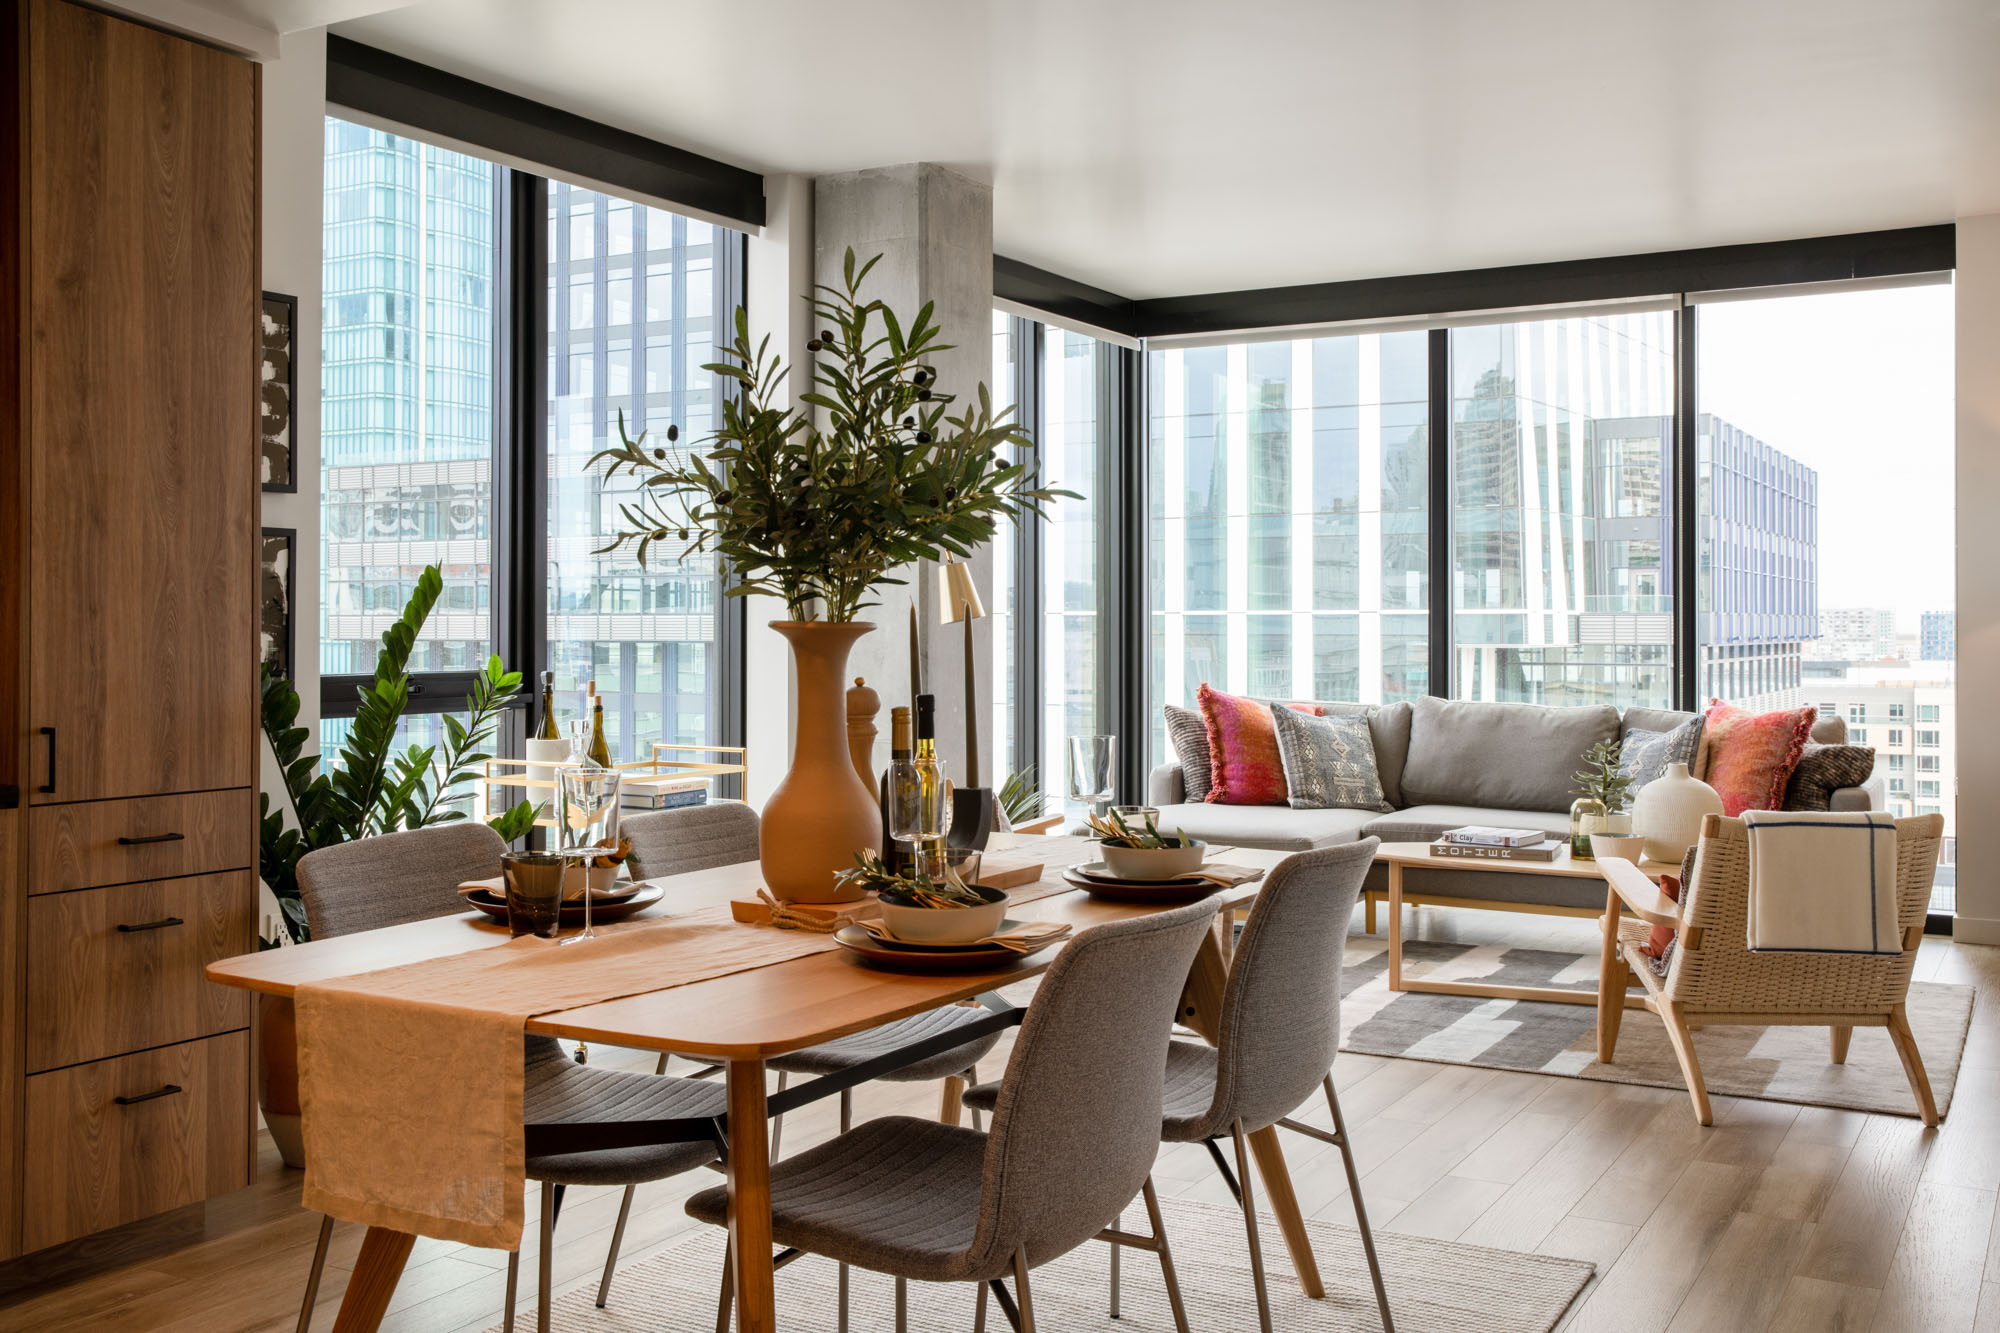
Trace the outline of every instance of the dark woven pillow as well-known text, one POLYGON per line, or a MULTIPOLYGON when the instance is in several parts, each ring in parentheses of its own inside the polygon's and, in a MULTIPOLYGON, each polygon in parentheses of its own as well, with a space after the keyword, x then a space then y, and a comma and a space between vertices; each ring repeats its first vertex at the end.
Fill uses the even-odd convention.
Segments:
POLYGON ((1164 708, 1167 736, 1182 769, 1184 789, 1183 800, 1187 803, 1206 802, 1213 783, 1210 744, 1206 724, 1200 712, 1167 704, 1164 708))
POLYGON ((1789 781, 1781 808, 1787 811, 1828 811, 1832 794, 1837 789, 1862 786, 1872 776, 1875 760, 1874 748, 1868 746, 1808 744, 1789 781))

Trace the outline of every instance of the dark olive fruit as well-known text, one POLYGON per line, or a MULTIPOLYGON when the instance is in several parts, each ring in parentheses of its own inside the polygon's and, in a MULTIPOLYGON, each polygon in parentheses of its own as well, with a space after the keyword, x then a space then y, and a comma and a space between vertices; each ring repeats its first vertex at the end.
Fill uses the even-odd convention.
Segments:
POLYGON ((921 385, 927 383, 930 377, 928 372, 920 368, 913 374, 913 379, 916 384, 921 385))
POLYGON ((933 438, 929 432, 920 430, 915 435, 916 441, 921 444, 927 444, 931 442, 933 438))
POLYGON ((808 341, 807 346, 809 352, 817 352, 821 350, 822 345, 817 339, 808 341))
POLYGON ((820 340, 826 344, 832 344, 835 340, 835 334, 830 330, 823 330, 820 335, 820 340))
POLYGON ((678 440, 679 432, 677 425, 669 425, 666 430, 667 439, 671 442, 678 440))
POLYGON ((946 487, 944 494, 947 502, 955 501, 958 497, 958 492, 956 487, 946 487))
POLYGON ((656 459, 663 461, 667 458, 667 451, 662 448, 657 448, 652 451, 656 459))
POLYGON ((911 416, 905 416, 902 420, 902 426, 907 428, 915 426, 915 419, 911 416))
POLYGON ((916 395, 919 401, 929 401, 932 396, 931 390, 927 389, 920 389, 916 395))
POLYGON ((717 493, 714 498, 714 502, 719 505, 727 505, 732 501, 733 497, 732 493, 726 489, 717 493))

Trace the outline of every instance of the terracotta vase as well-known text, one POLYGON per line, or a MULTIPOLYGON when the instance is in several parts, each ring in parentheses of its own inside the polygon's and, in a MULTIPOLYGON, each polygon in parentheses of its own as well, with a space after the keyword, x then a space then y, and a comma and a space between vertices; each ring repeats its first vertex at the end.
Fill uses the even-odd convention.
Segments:
POLYGON ((862 892, 835 884, 836 875, 853 866, 857 851, 881 851, 881 815, 877 803, 856 770, 847 741, 844 693, 847 661, 854 642, 875 627, 869 623, 773 621, 770 625, 792 645, 797 691, 797 730, 791 767, 764 807, 760 859, 765 882, 777 899, 790 902, 829 903, 857 900, 862 892))

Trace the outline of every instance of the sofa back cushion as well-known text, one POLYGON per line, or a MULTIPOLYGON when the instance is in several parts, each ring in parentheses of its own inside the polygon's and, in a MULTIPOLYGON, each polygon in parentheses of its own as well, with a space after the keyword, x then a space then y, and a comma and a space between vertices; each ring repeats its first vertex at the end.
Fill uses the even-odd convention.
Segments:
POLYGON ((1376 705, 1340 702, 1325 702, 1315 705, 1326 715, 1344 716, 1365 715, 1368 720, 1377 771, 1384 798, 1393 809, 1412 803, 1403 799, 1402 776, 1409 753, 1411 716, 1411 704, 1405 700, 1392 703, 1376 705))
POLYGON ((1574 776, 1590 746, 1620 736, 1619 712, 1608 706, 1556 707, 1524 704, 1448 701, 1424 696, 1411 703, 1410 746, 1401 779, 1402 805, 1456 805, 1532 811, 1566 810, 1573 799, 1574 776))
POLYGON ((1669 733, 1688 723, 1702 718, 1704 714, 1674 710, 1633 707, 1625 710, 1621 720, 1620 739, 1626 732, 1641 731, 1660 733, 1669 733))

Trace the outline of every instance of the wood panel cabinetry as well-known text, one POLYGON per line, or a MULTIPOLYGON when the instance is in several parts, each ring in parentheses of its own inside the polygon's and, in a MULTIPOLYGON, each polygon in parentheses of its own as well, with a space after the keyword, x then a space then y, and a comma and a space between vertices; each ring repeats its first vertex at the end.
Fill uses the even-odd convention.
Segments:
POLYGON ((252 1160, 250 1009, 200 976, 205 962, 254 947, 257 749, 257 403, 259 388, 259 72, 251 61, 66 0, 0 0, 0 567, 0 807, 0 855, 0 1261, 157 1214, 248 1183, 252 1160))

